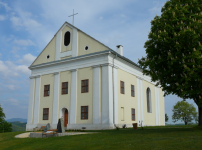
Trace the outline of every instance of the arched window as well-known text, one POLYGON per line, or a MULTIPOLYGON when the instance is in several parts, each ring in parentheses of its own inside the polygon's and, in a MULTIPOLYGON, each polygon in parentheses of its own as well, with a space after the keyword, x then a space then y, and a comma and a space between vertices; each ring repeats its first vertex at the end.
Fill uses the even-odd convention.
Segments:
POLYGON ((150 113, 152 112, 151 107, 151 93, 150 88, 147 88, 146 94, 147 96, 147 112, 151 112, 150 113))
POLYGON ((67 31, 64 35, 64 45, 67 46, 70 44, 70 37, 71 35, 69 31, 67 31))

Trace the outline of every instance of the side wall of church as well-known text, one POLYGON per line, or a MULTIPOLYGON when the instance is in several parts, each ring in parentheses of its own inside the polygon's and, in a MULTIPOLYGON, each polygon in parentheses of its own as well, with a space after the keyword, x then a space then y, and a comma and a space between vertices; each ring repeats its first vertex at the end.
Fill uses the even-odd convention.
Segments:
POLYGON ((143 108, 144 112, 144 125, 156 125, 156 120, 155 116, 156 112, 155 109, 156 111, 155 104, 155 86, 152 84, 144 80, 143 81, 143 100, 144 110, 143 108), (146 91, 148 87, 150 88, 151 96, 151 112, 147 112, 147 95, 146 91))
POLYGON ((31 66, 40 64, 50 62, 55 60, 55 55, 56 41, 56 37, 54 37, 50 42, 41 53, 37 58, 31 66), (47 54, 48 55, 50 56, 48 60, 47 58, 47 54))
MULTIPOLYGON (((59 105, 58 114, 58 118, 61 118, 63 116, 64 119, 64 114, 62 114, 62 108, 66 108, 68 110, 68 114, 70 114, 70 109, 71 93, 70 95, 71 91, 71 71, 62 71, 64 72, 60 72, 60 76, 59 91, 59 105), (62 94, 62 82, 68 82, 68 93, 66 94, 62 94)), ((68 119, 69 121, 69 118, 68 119)))
POLYGON ((159 99, 160 103, 161 104, 159 105, 163 107, 160 107, 160 111, 161 112, 160 117, 160 125, 165 125, 165 103, 163 95, 163 92, 161 88, 159 91, 160 95, 159 97, 160 101, 159 99))
POLYGON ((106 50, 109 50, 109 48, 100 43, 87 35, 84 33, 80 31, 78 31, 78 56, 92 53, 106 50), (88 50, 85 50, 85 47, 88 46, 88 50))
POLYGON ((137 123, 138 118, 137 114, 135 117, 135 121, 132 120, 131 109, 134 108, 135 110, 136 115, 138 111, 137 110, 138 107, 137 102, 137 87, 136 89, 137 81, 136 76, 126 72, 120 69, 118 69, 118 104, 118 124, 128 124, 137 123), (132 97, 131 94, 131 85, 134 85, 135 89, 135 97, 132 97), (121 93, 121 86, 120 81, 123 81, 125 89, 124 94, 121 93), (122 109, 120 108, 123 107, 122 109))
POLYGON ((91 67, 89 67, 87 68, 78 69, 77 72, 77 106, 76 123, 79 124, 92 124, 93 122, 93 90, 93 68, 91 67), (81 90, 81 81, 87 79, 89 80, 89 89, 87 93, 82 93, 81 90), (81 106, 88 106, 88 119, 81 119, 81 106))
POLYGON ((39 124, 43 124, 52 123, 52 119, 53 105, 53 97, 54 81, 54 74, 50 74, 46 75, 42 75, 41 77, 40 94, 40 99, 39 120, 39 124), (49 113, 48 120, 43 120, 43 108, 49 108, 49 113), (50 85, 50 95, 46 97, 44 97, 44 85, 50 85))

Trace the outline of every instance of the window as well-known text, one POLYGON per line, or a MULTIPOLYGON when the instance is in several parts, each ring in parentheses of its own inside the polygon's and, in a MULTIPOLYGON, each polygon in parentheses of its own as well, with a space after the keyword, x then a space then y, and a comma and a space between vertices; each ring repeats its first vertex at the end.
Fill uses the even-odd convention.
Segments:
POLYGON ((87 47, 86 45, 84 49, 87 51, 89 49, 88 45, 87 47))
POLYGON ((135 94, 134 85, 131 85, 131 96, 134 97, 135 97, 135 94))
POLYGON ((81 93, 87 93, 88 91, 89 80, 87 78, 86 80, 82 80, 81 83, 81 93))
POLYGON ((135 109, 133 108, 131 109, 132 117, 132 121, 135 121, 135 109))
POLYGON ((51 95, 50 94, 50 85, 44 85, 44 97, 51 95))
POLYGON ((147 93, 147 112, 151 113, 151 93, 150 88, 147 88, 146 95, 147 93))
POLYGON ((88 106, 81 106, 81 119, 88 119, 88 106))
POLYGON ((43 108, 43 120, 48 120, 49 114, 49 108, 43 108))
POLYGON ((124 121, 124 107, 121 107, 121 121, 124 121))
POLYGON ((67 46, 70 44, 70 32, 68 30, 64 35, 64 45, 67 46))
POLYGON ((121 92, 120 90, 121 94, 123 94, 125 93, 124 86, 124 82, 122 80, 120 84, 121 86, 121 92))
POLYGON ((62 82, 62 94, 68 94, 68 82, 62 82))

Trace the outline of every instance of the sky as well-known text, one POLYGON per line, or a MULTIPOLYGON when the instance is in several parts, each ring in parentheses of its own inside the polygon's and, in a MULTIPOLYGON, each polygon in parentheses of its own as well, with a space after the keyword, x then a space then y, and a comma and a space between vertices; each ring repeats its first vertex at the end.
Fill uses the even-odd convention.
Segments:
MULTIPOLYGON (((6 119, 17 118, 22 118, 27 119, 27 115, 28 109, 30 76, 31 72, 28 68, 35 59, 45 47, 65 21, 72 23, 72 17, 67 17, 74 12, 79 14, 74 17, 74 25, 83 31, 114 50, 116 50, 116 45, 123 45, 123 55, 137 64, 139 58, 147 56, 146 55, 144 44, 148 38, 148 34, 151 28, 151 21, 156 15, 161 16, 161 7, 165 4, 166 0, 84 0, 28 0, 0 0, 0 103, 6 116, 6 119)), ((172 109, 175 104, 182 99, 174 95, 169 95, 165 97, 165 113, 167 113, 169 117, 168 123, 172 123, 172 109)), ((192 99, 185 100, 195 106, 198 112, 198 108, 192 99)))

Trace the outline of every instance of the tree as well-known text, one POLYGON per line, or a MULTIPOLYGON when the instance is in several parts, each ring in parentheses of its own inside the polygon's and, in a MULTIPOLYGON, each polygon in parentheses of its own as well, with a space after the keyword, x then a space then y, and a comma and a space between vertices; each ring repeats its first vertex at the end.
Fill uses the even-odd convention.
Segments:
POLYGON ((12 132, 12 124, 6 121, 5 120, 5 115, 3 111, 3 108, 2 108, 0 103, 0 133, 5 132, 12 132))
POLYGON ((173 111, 172 109, 173 113, 172 118, 174 121, 172 122, 175 122, 181 119, 181 122, 182 120, 185 124, 186 126, 189 123, 191 123, 193 119, 194 120, 196 118, 197 114, 196 109, 193 105, 194 104, 189 104, 189 103, 184 101, 180 101, 176 103, 177 104, 173 106, 173 111))
POLYGON ((202 44, 202 1, 196 0, 170 0, 165 3, 161 10, 162 13, 161 16, 156 16, 151 22, 151 30, 148 36, 149 39, 145 42, 144 48, 146 48, 146 57, 142 57, 138 62, 140 66, 143 70, 143 74, 151 76, 151 81, 156 82, 156 86, 160 85, 164 92, 164 96, 171 94, 174 94, 183 99, 193 99, 196 104, 197 104, 199 113, 199 121, 198 125, 202 127, 202 91, 201 93, 202 85, 202 44))
POLYGON ((169 118, 166 112, 165 117, 165 122, 168 122, 169 118))

